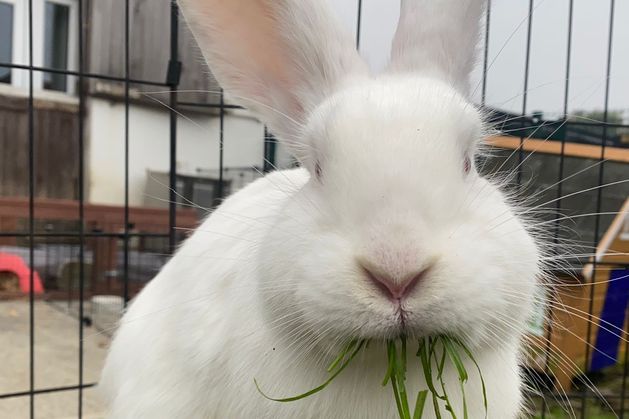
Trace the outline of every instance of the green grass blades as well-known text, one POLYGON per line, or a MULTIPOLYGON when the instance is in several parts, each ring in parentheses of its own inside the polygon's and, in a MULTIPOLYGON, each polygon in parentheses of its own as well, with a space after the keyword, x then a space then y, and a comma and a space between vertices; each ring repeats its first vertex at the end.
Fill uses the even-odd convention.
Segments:
POLYGON ((330 365, 327 369, 327 373, 331 373, 335 371, 339 365, 345 358, 359 343, 359 342, 354 340, 349 343, 341 352, 338 356, 330 365))
POLYGON ((428 394, 428 390, 419 391, 416 401, 415 409, 414 410, 413 419, 421 419, 428 394))
MULTIPOLYGON (((469 419, 467 396, 465 392, 465 384, 469 379, 469 375, 466 369, 463 357, 469 358, 475 366, 479 374, 482 386, 482 394, 485 411, 485 418, 487 418, 487 397, 485 383, 479 366, 469 349, 458 339, 443 335, 435 337, 426 337, 418 340, 419 348, 416 354, 426 381, 427 389, 420 390, 417 394, 414 404, 409 403, 409 398, 406 386, 408 362, 407 345, 407 339, 403 336, 398 339, 386 341, 387 357, 387 370, 381 386, 391 385, 397 409, 400 419, 421 419, 424 413, 427 400, 430 395, 436 419, 441 419, 443 414, 448 415, 453 419, 458 419, 457 415, 448 395, 444 375, 447 363, 452 365, 457 374, 462 398, 463 419, 469 419), (441 412, 442 405, 446 412, 441 412)), ((340 354, 334 359, 327 369, 330 376, 323 384, 309 391, 295 396, 283 398, 274 398, 267 395, 261 390, 258 382, 254 379, 257 390, 267 399, 279 402, 292 402, 308 397, 323 390, 342 372, 362 349, 367 347, 369 341, 363 340, 354 340, 344 347, 340 354)))
POLYGON ((434 412, 437 419, 442 419, 442 404, 446 413, 453 419, 457 419, 457 415, 448 395, 444 375, 445 366, 448 360, 454 367, 457 373, 462 399, 463 419, 469 419, 468 405, 465 390, 465 384, 469 378, 462 356, 467 356, 474 364, 478 370, 482 386, 482 394, 485 411, 485 419, 487 415, 487 399, 485 383, 479 366, 471 352, 460 340, 447 336, 425 337, 418 341, 419 347, 417 354, 428 389, 423 390, 418 393, 412 417, 407 407, 408 403, 405 385, 407 360, 406 359, 406 338, 401 338, 401 350, 399 355, 394 341, 388 341, 388 357, 389 363, 383 386, 390 380, 398 408, 400 419, 421 419, 429 392, 432 399, 434 412))
POLYGON ((407 341, 405 337, 401 337, 399 349, 395 340, 389 340, 387 344, 388 366, 386 374, 382 384, 384 387, 390 381, 393 392, 399 416, 402 419, 420 419, 423 412, 426 399, 428 395, 428 390, 419 391, 412 413, 410 407, 406 385, 407 361, 407 341))
POLYGON ((402 402, 400 398, 400 394, 398 386, 398 380, 397 376, 399 369, 397 365, 398 361, 397 350, 395 341, 391 340, 387 342, 388 362, 387 376, 385 378, 383 386, 390 380, 393 391, 396 404, 400 418, 405 419, 405 415, 404 410, 402 406, 402 402))
MULTIPOLYGON (((433 379, 432 360, 435 355, 435 347, 436 349, 435 339, 429 337, 419 341, 419 348, 417 355, 420 359, 422 368, 429 391, 432 397, 433 407, 437 419, 441 419, 439 403, 439 399, 445 400, 445 395, 443 396, 439 395, 434 385, 433 379)), ((438 369, 440 364, 436 364, 438 369)))
POLYGON ((467 356, 474 364, 478 372, 481 381, 483 400, 485 411, 485 419, 487 419, 488 411, 488 403, 487 398, 486 387, 482 372, 479 365, 473 356, 470 350, 461 342, 457 340, 453 341, 464 351, 467 356))
MULTIPOLYGON (((468 415, 467 404, 465 394, 465 387, 464 385, 468 378, 467 372, 457 350, 452 342, 449 338, 443 338, 442 342, 444 350, 444 354, 446 353, 457 371, 461 390, 463 403, 464 419, 468 419, 468 415)), ((449 407, 452 408, 451 404, 449 407)))
POLYGON ((349 364, 360 351, 366 343, 363 339, 363 341, 353 341, 344 348, 341 354, 330 366, 327 371, 331 373, 329 378, 321 385, 309 391, 295 396, 283 398, 274 398, 267 395, 262 391, 256 379, 253 380, 259 393, 267 399, 278 402, 291 402, 303 399, 319 392, 326 388, 349 364))

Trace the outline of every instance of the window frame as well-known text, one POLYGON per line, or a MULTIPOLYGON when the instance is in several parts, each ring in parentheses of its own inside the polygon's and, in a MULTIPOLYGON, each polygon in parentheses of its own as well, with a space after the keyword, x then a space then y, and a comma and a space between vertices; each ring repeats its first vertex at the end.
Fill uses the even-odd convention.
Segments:
MULTIPOLYGON (((78 0, 33 0, 33 66, 38 67, 44 67, 45 25, 45 4, 48 2, 69 7, 68 50, 68 57, 67 70, 76 72, 78 65, 78 0)), ((28 12, 28 0, 0 0, 1 2, 13 5, 13 34, 12 63, 27 66, 29 62, 29 35, 28 12)), ((33 71, 33 88, 37 91, 42 91, 49 95, 76 96, 76 76, 67 75, 67 86, 65 91, 44 89, 43 78, 44 73, 40 71, 33 71)), ((1 84, 21 89, 29 89, 29 71, 12 69, 11 84, 1 84)))
MULTIPOLYGON (((13 14, 12 19, 12 34, 11 63, 23 63, 23 58, 22 53, 24 49, 23 31, 19 30, 23 25, 22 18, 24 15, 22 8, 24 4, 24 0, 0 0, 0 3, 11 5, 13 14)), ((11 86, 22 85, 20 71, 16 71, 12 68, 10 68, 11 74, 11 83, 1 83, 2 86, 11 86)))
MULTIPOLYGON (((45 3, 51 3, 69 7, 68 26, 68 37, 67 54, 68 60, 66 70, 71 71, 76 70, 78 65, 78 4, 77 0, 38 0, 37 2, 40 8, 38 24, 38 28, 36 32, 40 50, 37 55, 41 61, 39 65, 43 67, 45 55, 44 49, 45 43, 45 3)), ((36 88, 50 92, 56 92, 62 94, 68 94, 74 96, 76 93, 76 76, 67 75, 66 92, 55 90, 44 89, 43 72, 38 72, 39 81, 35 84, 36 88)), ((33 10, 36 11, 36 6, 33 10)))

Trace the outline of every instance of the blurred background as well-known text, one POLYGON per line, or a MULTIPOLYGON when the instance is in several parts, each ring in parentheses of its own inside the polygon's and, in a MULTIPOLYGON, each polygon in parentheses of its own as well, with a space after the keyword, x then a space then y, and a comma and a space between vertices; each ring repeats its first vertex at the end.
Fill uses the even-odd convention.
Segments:
MULTIPOLYGON (((101 418, 104 412, 94 389, 115 324, 128 301, 159 271, 175 247, 221 199, 271 170, 297 164, 253 116, 230 103, 212 77, 175 5, 168 0, 0 0, 0 418, 101 418)), ((530 348, 522 366, 530 385, 528 412, 530 417, 629 418, 629 391, 627 387, 627 309, 629 297, 629 29, 629 0, 491 0, 479 45, 479 59, 472 80, 474 101, 485 110, 497 133, 487 139, 491 154, 478 163, 487 174, 514 172, 511 187, 528 200, 557 254, 548 275, 559 284, 548 305, 540 306, 530 325, 530 348)), ((339 0, 331 2, 343 24, 356 36, 357 47, 375 71, 385 69, 399 12, 399 4, 377 0, 339 0)))

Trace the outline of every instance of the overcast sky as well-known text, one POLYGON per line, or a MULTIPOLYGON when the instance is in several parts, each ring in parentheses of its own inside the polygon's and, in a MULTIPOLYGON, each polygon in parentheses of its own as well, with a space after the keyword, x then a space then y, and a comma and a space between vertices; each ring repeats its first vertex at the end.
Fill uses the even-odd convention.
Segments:
MULTIPOLYGON (((567 37, 569 0, 535 0, 532 27, 531 50, 527 112, 540 110, 547 114, 562 115, 563 109, 567 53, 567 37)), ((489 61, 492 65, 488 73, 487 94, 487 104, 516 112, 522 112, 527 26, 528 0, 493 0, 489 44, 489 61)), ((569 112, 577 110, 600 110, 604 107, 605 76, 611 0, 574 0, 574 11, 569 99, 569 112)), ((395 0, 363 0, 361 40, 361 53, 375 70, 382 69, 387 64, 391 42, 399 14, 399 2, 395 0)), ((626 119, 629 114, 629 0, 616 1, 611 74, 610 79, 610 109, 624 111, 626 119)), ((343 23, 355 32, 358 0, 330 0, 343 23)), ((482 60, 479 58, 479 67, 475 73, 473 85, 480 81, 482 60)), ((477 91, 477 99, 480 99, 480 87, 477 91)))

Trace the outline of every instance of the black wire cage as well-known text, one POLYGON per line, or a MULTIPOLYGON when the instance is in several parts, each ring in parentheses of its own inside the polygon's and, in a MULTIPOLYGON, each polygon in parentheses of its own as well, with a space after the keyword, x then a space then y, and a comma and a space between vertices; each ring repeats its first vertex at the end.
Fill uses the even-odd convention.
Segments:
MULTIPOLYGON (((92 397, 104 349, 113 329, 102 322, 103 315, 112 317, 146 284, 204 213, 233 190, 268 171, 293 164, 266 130, 248 131, 255 157, 248 163, 229 162, 225 150, 241 134, 229 125, 229 117, 242 110, 228 103, 203 69, 195 74, 190 68, 201 64, 186 42, 190 37, 174 2, 137 0, 0 0, 0 83, 19 85, 26 94, 6 97, 0 89, 0 215, 0 305, 6 304, 0 343, 7 351, 1 372, 21 375, 21 381, 0 379, 0 417, 91 417, 102 413, 92 397), (96 146, 93 131, 98 122, 88 118, 104 102, 120 110, 117 129, 120 164, 108 170, 121 173, 118 204, 94 204, 90 190, 99 175, 90 167, 100 164, 90 153, 96 146), (217 162, 209 169, 181 169, 182 122, 203 128, 208 120, 208 139, 216 146, 204 158, 217 162), (142 147, 161 148, 161 171, 146 177, 161 193, 146 192, 156 208, 143 208, 137 199, 134 161, 142 147), (162 114, 163 141, 136 146, 138 103, 162 114), (56 361, 47 349, 56 335, 68 344, 55 353, 73 366, 70 374, 58 380, 48 368, 56 361), (136 61, 144 52, 141 40, 154 37, 164 41, 157 64, 136 61), (69 93, 73 100, 50 110, 40 90, 69 93), (22 22, 26 33, 18 43, 9 42, 22 22), (141 16, 158 8, 163 25, 149 24, 156 16, 141 16), (59 328, 52 323, 56 315, 69 319, 59 328), (102 336, 101 348, 89 341, 102 336), (113 39, 103 48, 102 34, 113 39), (25 53, 21 56, 11 49, 12 44, 25 53), (74 43, 77 49, 57 48, 74 43), (108 68, 104 62, 119 63, 108 68)), ((551 58, 563 74, 553 97, 563 110, 553 119, 530 109, 532 59, 539 1, 520 0, 527 12, 513 29, 523 34, 521 92, 516 98, 520 111, 501 109, 488 99, 495 59, 506 46, 491 47, 492 32, 499 22, 493 0, 489 0, 482 46, 477 100, 499 133, 487 140, 493 151, 482 164, 485 172, 514 171, 513 187, 554 211, 540 215, 556 247, 569 247, 573 254, 552 273, 560 289, 547 309, 548 321, 541 316, 530 332, 534 350, 522 365, 530 384, 529 417, 550 418, 572 417, 587 418, 629 417, 628 378, 629 215, 629 119, 609 104, 614 89, 613 58, 624 52, 617 30, 629 13, 614 0, 599 2, 606 13, 606 41, 595 46, 603 51, 602 102, 597 112, 579 113, 570 110, 576 34, 588 29, 576 26, 575 13, 586 1, 566 0, 553 20, 562 24, 551 34, 564 45, 564 52, 551 58), (558 350, 567 357, 555 359, 558 350)), ((365 29, 363 0, 356 0, 356 43, 359 48, 365 29)))

